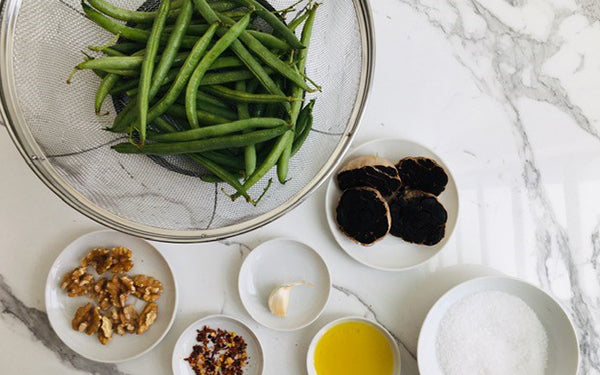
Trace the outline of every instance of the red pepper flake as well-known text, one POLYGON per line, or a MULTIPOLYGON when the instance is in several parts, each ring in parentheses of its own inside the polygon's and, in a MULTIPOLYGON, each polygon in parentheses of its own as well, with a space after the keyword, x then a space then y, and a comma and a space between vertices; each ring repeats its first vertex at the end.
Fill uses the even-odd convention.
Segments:
POLYGON ((231 332, 220 329, 215 330, 206 326, 201 330, 197 330, 197 337, 196 339, 199 344, 194 346, 189 358, 185 358, 197 375, 243 375, 243 368, 248 364, 248 358, 246 350, 247 346, 245 340, 234 332, 231 332))

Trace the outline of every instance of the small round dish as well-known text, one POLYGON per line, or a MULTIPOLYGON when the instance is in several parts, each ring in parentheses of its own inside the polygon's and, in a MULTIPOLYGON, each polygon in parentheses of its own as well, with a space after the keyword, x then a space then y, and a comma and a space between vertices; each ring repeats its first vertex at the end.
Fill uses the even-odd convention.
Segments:
POLYGON ((359 317, 343 317, 327 324, 317 332, 317 333, 311 341, 307 355, 307 367, 308 375, 318 375, 316 371, 314 362, 315 352, 318 343, 325 333, 335 326, 343 323, 352 322, 358 322, 370 325, 380 331, 386 338, 392 350, 394 358, 394 363, 393 370, 391 375, 400 375, 401 371, 401 359, 399 349, 397 343, 390 333, 382 326, 375 322, 359 317))
POLYGON ((248 313, 259 323, 271 329, 282 331, 290 331, 300 329, 307 326, 316 320, 323 311, 329 298, 331 287, 331 277, 326 263, 317 252, 307 245, 291 239, 275 239, 263 243, 254 249, 246 258, 240 270, 238 285, 241 300, 248 313), (294 287, 291 293, 286 317, 279 317, 272 314, 268 307, 268 300, 271 293, 277 287, 296 282, 305 282, 309 285, 294 287))
POLYGON ((172 369, 174 375, 196 375, 189 364, 185 359, 192 353, 193 346, 197 344, 197 330, 201 330, 205 326, 215 329, 219 328, 227 331, 234 332, 245 340, 247 346, 248 362, 247 366, 243 368, 243 375, 261 375, 263 372, 263 364, 264 360, 262 347, 256 335, 248 326, 237 319, 224 315, 210 315, 198 320, 191 324, 183 331, 175 345, 172 357, 172 369))
POLYGON ((412 141, 399 139, 379 139, 365 143, 349 153, 341 163, 340 168, 349 160, 360 155, 377 155, 388 159, 394 163, 405 157, 414 156, 421 156, 431 158, 443 167, 448 175, 448 183, 445 190, 441 193, 438 199, 448 212, 445 237, 437 244, 433 246, 426 246, 409 243, 389 234, 384 238, 371 246, 365 246, 358 244, 341 232, 336 221, 335 214, 336 208, 342 192, 337 185, 334 173, 328 184, 326 195, 326 214, 328 223, 334 237, 339 245, 350 257, 363 264, 375 269, 387 271, 403 271, 419 266, 432 258, 439 253, 451 237, 455 228, 458 216, 459 206, 459 198, 455 181, 450 170, 437 155, 425 147, 412 141))
MULTIPOLYGON (((65 344, 80 355, 94 361, 106 363, 118 363, 136 358, 148 352, 160 342, 169 330, 174 320, 178 302, 176 281, 169 264, 159 251, 148 242, 119 232, 104 230, 86 234, 78 238, 66 247, 54 262, 48 276, 45 289, 45 304, 51 326, 65 344), (59 287, 64 274, 79 266, 82 258, 92 249, 98 247, 111 248, 121 246, 132 249, 134 266, 128 273, 132 275, 145 274, 156 278, 162 282, 163 292, 157 302, 159 308, 157 320, 143 336, 133 334, 121 336, 115 334, 107 345, 102 345, 94 334, 92 337, 72 329, 71 324, 76 308, 93 301, 87 297, 69 298, 66 292, 59 287)), ((130 296, 130 302, 139 313, 146 304, 142 301, 130 296)), ((89 266, 90 273, 97 279, 99 275, 89 266)))
POLYGON ((442 320, 451 306, 464 298, 479 292, 490 291, 500 291, 517 297, 524 301, 536 314, 546 331, 548 339, 548 360, 545 375, 577 375, 579 364, 579 348, 577 336, 573 325, 569 317, 557 301, 542 290, 524 281, 504 276, 492 276, 473 279, 462 283, 450 290, 439 299, 431 309, 425 319, 419 336, 417 357, 423 359, 417 363, 421 375, 443 375, 439 362, 436 346, 439 328, 442 320))

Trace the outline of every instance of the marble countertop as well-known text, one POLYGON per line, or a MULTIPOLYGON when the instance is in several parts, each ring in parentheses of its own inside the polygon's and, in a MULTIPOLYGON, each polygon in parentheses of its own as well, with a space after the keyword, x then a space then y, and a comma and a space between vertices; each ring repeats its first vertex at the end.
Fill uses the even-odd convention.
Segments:
POLYGON ((44 310, 43 288, 49 267, 64 246, 81 234, 101 228, 60 201, 27 168, 4 130, 0 129, 0 208, 0 374, 170 374, 172 350, 177 337, 189 323, 206 314, 220 312, 236 316, 250 324, 263 342, 266 359, 265 374, 305 374, 305 355, 311 338, 323 324, 342 315, 362 315, 376 320, 389 329, 401 346, 404 375, 418 375, 415 356, 418 332, 426 313, 438 296, 461 279, 497 271, 533 282, 557 297, 572 317, 581 337, 581 374, 600 374, 600 105, 600 4, 594 0, 378 0, 372 2, 376 28, 377 64, 372 94, 355 145, 380 137, 407 137, 429 146, 446 161, 456 177, 461 197, 461 213, 455 234, 441 254, 424 266, 408 272, 392 273, 372 270, 353 261, 336 245, 327 227, 324 212, 324 187, 291 213, 264 228, 231 240, 199 245, 156 244, 174 267, 180 287, 180 303, 175 323, 163 342, 146 356, 117 366, 99 364, 83 359, 65 347, 50 328, 44 310), (291 333, 279 333, 257 326, 242 308, 236 289, 237 272, 244 257, 258 243, 277 236, 299 237, 320 252, 332 269, 334 289, 324 315, 307 329, 291 333))

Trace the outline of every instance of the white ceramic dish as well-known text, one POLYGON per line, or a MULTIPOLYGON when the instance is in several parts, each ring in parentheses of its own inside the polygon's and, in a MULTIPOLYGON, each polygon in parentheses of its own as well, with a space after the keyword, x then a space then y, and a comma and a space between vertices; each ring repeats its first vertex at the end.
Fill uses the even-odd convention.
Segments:
POLYGON ((338 324, 350 322, 359 322, 368 324, 378 329, 387 339, 393 353, 394 359, 394 365, 392 375, 400 375, 401 371, 401 359, 398 346, 395 340, 391 335, 384 327, 377 323, 360 317, 345 317, 332 321, 319 330, 312 340, 307 355, 307 365, 308 375, 318 375, 314 365, 314 357, 317 344, 323 335, 330 329, 338 324))
POLYGON ((569 317, 557 301, 540 289, 524 281, 504 276, 494 276, 473 279, 460 284, 449 291, 440 298, 432 308, 425 319, 420 333, 418 345, 418 358, 424 358, 418 364, 421 375, 443 375, 437 356, 436 345, 437 336, 440 324, 448 309, 457 302, 468 296, 485 291, 499 291, 507 293, 522 299, 537 315, 540 321, 544 325, 548 338, 548 361, 545 375, 577 375, 579 364, 579 347, 575 330, 569 317))
POLYGON ((243 337, 247 345, 247 352, 249 360, 247 365, 243 370, 244 375, 261 375, 263 372, 263 360, 264 362, 262 347, 255 333, 246 325, 235 318, 223 315, 210 315, 199 320, 193 323, 186 328, 179 338, 174 348, 172 359, 172 369, 174 375, 196 375, 185 358, 189 356, 192 351, 193 346, 197 344, 197 330, 201 330, 205 326, 215 329, 220 328, 237 334, 243 337))
MULTIPOLYGON (((119 232, 106 230, 89 233, 80 237, 66 247, 54 262, 47 279, 45 291, 45 302, 49 320, 55 332, 65 344, 80 355, 91 360, 107 363, 118 363, 136 358, 151 350, 159 343, 169 330, 174 320, 177 306, 177 287, 173 273, 168 263, 161 253, 148 242, 119 232), (72 329, 71 321, 77 308, 91 301, 88 297, 69 298, 59 286, 64 274, 76 268, 84 256, 95 247, 110 247, 123 246, 132 250, 134 265, 129 274, 146 274, 161 280, 164 290, 158 301, 159 309, 157 320, 149 330, 142 335, 115 335, 107 345, 102 345, 95 335, 90 336, 72 329)), ((131 296, 129 300, 139 313, 146 303, 131 296)), ((90 273, 97 279, 97 273, 89 266, 90 273)), ((108 272, 105 277, 111 277, 108 272)))
POLYGON ((326 214, 329 225, 335 239, 342 249, 350 256, 359 262, 373 268, 388 271, 398 271, 407 270, 422 264, 438 254, 449 240, 455 228, 459 210, 459 197, 455 181, 450 170, 437 155, 422 145, 408 140, 394 139, 379 139, 361 145, 348 154, 340 165, 340 169, 348 160, 361 155, 377 155, 387 158, 394 163, 405 157, 412 156, 421 156, 430 158, 438 162, 445 170, 449 178, 446 188, 438 198, 448 212, 448 218, 445 237, 441 242, 433 246, 418 245, 405 242, 401 239, 388 234, 385 238, 371 246, 363 246, 353 241, 342 233, 338 227, 335 216, 335 210, 342 192, 337 185, 334 173, 329 182, 326 195, 326 214))
POLYGON ((240 270, 238 285, 241 300, 248 313, 259 323, 269 328, 284 331, 296 330, 307 326, 316 320, 324 309, 329 298, 331 287, 331 278, 327 265, 317 252, 310 247, 300 242, 290 239, 274 239, 261 244, 252 251, 245 260, 240 270), (268 299, 273 289, 283 284, 288 284, 294 282, 306 282, 311 284, 292 288, 287 317, 279 317, 272 315, 268 307, 268 299))

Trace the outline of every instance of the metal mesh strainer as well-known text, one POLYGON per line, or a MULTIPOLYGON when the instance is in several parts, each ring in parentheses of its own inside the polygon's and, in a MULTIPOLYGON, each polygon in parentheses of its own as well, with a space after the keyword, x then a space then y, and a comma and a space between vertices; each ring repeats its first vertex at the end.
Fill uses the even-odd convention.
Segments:
MULTIPOLYGON (((221 186, 206 183, 172 168, 165 168, 149 158, 117 154, 109 146, 118 142, 119 136, 101 130, 112 123, 115 113, 113 107, 109 116, 96 118, 93 107, 94 97, 99 79, 90 72, 81 72, 70 86, 65 84, 65 79, 75 64, 81 60, 81 49, 107 41, 111 36, 83 16, 79 0, 0 0, 3 10, 0 38, 0 94, 3 118, 15 143, 36 174, 66 202, 92 219, 119 230, 151 239, 178 242, 208 241, 231 236, 259 227, 282 215, 300 202, 323 181, 347 148, 358 124, 370 85, 373 62, 373 39, 370 12, 366 0, 324 0, 316 19, 306 72, 324 88, 319 94, 314 113, 314 129, 304 147, 290 163, 290 180, 286 185, 274 184, 256 208, 240 199, 233 202, 221 192, 221 186)), ((140 8, 144 0, 112 0, 117 5, 132 9, 140 8)), ((291 5, 296 0, 271 0, 270 4, 278 10, 291 5)), ((252 191, 255 196, 261 192, 266 183, 267 178, 252 191)))

